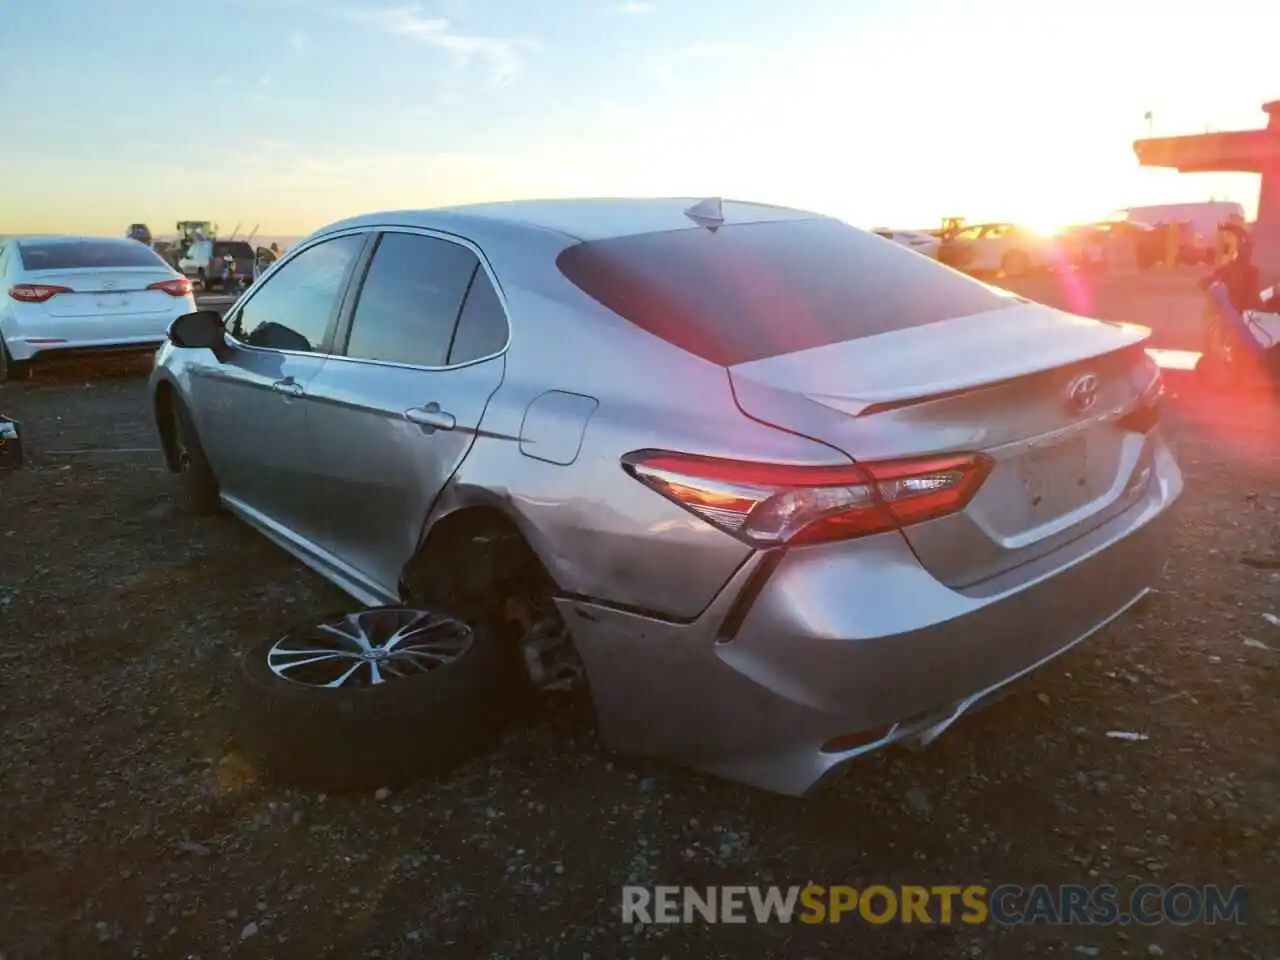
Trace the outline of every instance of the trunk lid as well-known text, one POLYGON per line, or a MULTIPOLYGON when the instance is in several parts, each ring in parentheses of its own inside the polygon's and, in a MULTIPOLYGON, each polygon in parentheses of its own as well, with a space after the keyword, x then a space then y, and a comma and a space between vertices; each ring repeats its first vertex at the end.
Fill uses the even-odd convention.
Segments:
POLYGON ((55 285, 69 288, 74 292, 58 294, 43 304, 49 316, 59 318, 160 314, 173 311, 174 298, 163 291, 146 289, 151 284, 175 279, 175 275, 160 266, 152 267, 29 271, 23 276, 26 282, 55 285))
POLYGON ((831 444, 857 460, 866 461, 962 451, 984 452, 994 460, 993 470, 973 501, 960 513, 907 527, 902 531, 923 565, 944 583, 959 588, 975 584, 1051 552, 1127 508, 1145 487, 1150 455, 1145 436, 1116 422, 1137 403, 1151 370, 1142 346, 1150 334, 1145 328, 1083 319, 1035 303, 1019 303, 1000 309, 731 366, 730 376, 740 408, 751 417, 831 444))

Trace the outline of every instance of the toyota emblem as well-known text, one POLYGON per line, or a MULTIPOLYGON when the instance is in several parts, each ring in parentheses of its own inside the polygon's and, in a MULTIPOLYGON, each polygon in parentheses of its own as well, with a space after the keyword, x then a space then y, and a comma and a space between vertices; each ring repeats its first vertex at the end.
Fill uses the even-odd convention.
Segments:
POLYGON ((1092 374, 1084 374, 1073 380, 1068 386, 1066 401, 1069 408, 1077 414, 1084 414, 1093 408, 1097 401, 1099 385, 1097 376, 1092 374))

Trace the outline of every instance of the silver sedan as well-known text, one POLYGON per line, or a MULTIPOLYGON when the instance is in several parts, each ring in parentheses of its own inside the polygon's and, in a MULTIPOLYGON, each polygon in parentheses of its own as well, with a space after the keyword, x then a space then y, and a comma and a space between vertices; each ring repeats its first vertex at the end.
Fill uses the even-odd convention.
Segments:
POLYGON ((639 199, 518 202, 361 216, 325 228, 292 248, 222 319, 194 314, 159 352, 152 382, 160 435, 195 507, 232 511, 365 605, 442 595, 442 581, 479 583, 526 627, 557 623, 567 641, 525 651, 532 677, 546 681, 571 659, 582 664, 603 739, 622 749, 654 754, 782 793, 803 794, 843 761, 906 738, 929 740, 1005 686, 1093 634, 1144 596, 1159 577, 1181 474, 1160 432, 1161 379, 1145 352, 1146 329, 1087 320, 1009 295, 837 220, 803 211, 719 200, 639 199))

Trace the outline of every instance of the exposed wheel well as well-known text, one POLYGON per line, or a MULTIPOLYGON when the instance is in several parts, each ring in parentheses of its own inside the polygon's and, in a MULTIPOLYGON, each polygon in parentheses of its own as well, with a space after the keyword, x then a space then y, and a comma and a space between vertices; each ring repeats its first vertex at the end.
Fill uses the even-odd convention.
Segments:
POLYGON ((513 520, 497 507, 477 506, 459 510, 438 521, 402 572, 399 588, 402 599, 436 603, 473 603, 498 600, 514 591, 539 593, 548 597, 556 592, 556 584, 513 520))
POLYGON ((175 441, 174 410, 174 388, 168 383, 163 381, 157 386, 154 403, 154 414, 166 463, 171 471, 177 472, 178 468, 175 441))
POLYGON ((529 683, 534 691, 576 691, 586 689, 586 675, 572 639, 553 602, 559 587, 511 517, 495 507, 471 507, 451 514, 437 523, 401 575, 399 590, 402 602, 434 605, 467 619, 482 618, 499 627, 523 661, 529 683))

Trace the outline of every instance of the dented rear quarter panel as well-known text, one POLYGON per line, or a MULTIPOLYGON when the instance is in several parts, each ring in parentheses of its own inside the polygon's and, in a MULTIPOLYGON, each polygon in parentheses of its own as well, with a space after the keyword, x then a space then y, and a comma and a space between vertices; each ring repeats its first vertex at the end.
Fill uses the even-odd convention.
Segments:
POLYGON ((564 595, 584 597, 680 620, 697 617, 753 551, 750 547, 713 527, 634 480, 621 468, 620 457, 637 449, 658 448, 750 459, 804 463, 843 463, 848 458, 834 449, 747 419, 735 405, 726 369, 682 352, 620 318, 558 275, 514 251, 507 258, 499 245, 486 249, 508 304, 511 333, 505 379, 488 406, 477 443, 437 502, 432 523, 462 508, 481 505, 500 508, 514 520, 564 595), (542 415, 539 429, 545 433, 580 434, 582 440, 571 463, 557 463, 527 455, 539 437, 525 433, 529 406, 549 391, 562 391, 597 401, 586 419, 582 407, 564 406, 566 422, 555 424, 542 415))

